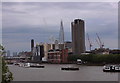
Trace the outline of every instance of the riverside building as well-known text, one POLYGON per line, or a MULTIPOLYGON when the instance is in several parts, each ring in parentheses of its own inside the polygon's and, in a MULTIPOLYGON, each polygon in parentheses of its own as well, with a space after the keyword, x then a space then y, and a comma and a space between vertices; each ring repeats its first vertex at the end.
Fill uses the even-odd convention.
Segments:
POLYGON ((80 55, 80 54, 85 52, 85 25, 84 20, 79 19, 75 19, 74 22, 71 23, 71 27, 72 31, 71 29, 72 33, 72 46, 73 54, 76 55, 80 55))

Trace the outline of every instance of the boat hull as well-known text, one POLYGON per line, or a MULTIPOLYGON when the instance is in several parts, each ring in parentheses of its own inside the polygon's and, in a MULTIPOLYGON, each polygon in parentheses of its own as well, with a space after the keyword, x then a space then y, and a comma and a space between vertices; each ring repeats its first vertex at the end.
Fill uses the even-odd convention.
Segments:
POLYGON ((61 70, 79 70, 79 68, 61 68, 61 70))
POLYGON ((29 67, 36 68, 44 68, 44 66, 31 66, 29 67))
POLYGON ((120 72, 120 65, 106 65, 108 66, 104 66, 103 71, 104 72, 120 72))
POLYGON ((103 68, 103 72, 120 72, 120 70, 104 70, 103 68))

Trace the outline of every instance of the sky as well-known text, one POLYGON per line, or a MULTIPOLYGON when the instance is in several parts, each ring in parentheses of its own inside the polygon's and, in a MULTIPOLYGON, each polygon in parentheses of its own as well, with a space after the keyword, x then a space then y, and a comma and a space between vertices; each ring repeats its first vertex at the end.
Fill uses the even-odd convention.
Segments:
MULTIPOLYGON (((118 48, 118 3, 116 2, 3 2, 2 5, 2 42, 6 49, 6 50, 10 50, 11 52, 30 51, 30 40, 33 39, 35 40, 35 43, 46 42, 50 42, 49 37, 54 36, 57 40, 59 36, 60 24, 61 19, 63 21, 65 36, 65 40, 67 41, 71 41, 71 22, 73 22, 75 18, 76 19, 81 19, 85 21, 85 35, 87 34, 88 32, 91 41, 93 45, 93 49, 100 46, 96 43, 96 32, 100 36, 101 40, 105 45, 106 48, 110 48, 113 49, 118 48)), ((88 51, 89 47, 87 37, 86 35, 85 37, 86 39, 86 48, 88 51)))

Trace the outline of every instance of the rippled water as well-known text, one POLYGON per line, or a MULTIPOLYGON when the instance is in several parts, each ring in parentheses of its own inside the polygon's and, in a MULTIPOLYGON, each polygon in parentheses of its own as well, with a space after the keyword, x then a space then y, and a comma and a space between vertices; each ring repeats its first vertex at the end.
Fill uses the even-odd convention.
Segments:
POLYGON ((86 66, 76 65, 72 64, 72 66, 76 66, 80 68, 80 70, 78 71, 66 71, 59 69, 62 67, 70 66, 66 64, 61 65, 57 64, 42 64, 45 65, 45 68, 26 68, 10 65, 9 66, 10 71, 12 72, 14 77, 14 81, 118 81, 118 73, 106 73, 102 71, 102 68, 104 67, 100 66, 86 66))

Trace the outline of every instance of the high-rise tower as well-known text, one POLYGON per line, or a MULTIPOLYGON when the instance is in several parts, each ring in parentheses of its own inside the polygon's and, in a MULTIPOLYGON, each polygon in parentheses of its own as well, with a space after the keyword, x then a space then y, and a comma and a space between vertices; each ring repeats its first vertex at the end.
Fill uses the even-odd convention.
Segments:
POLYGON ((63 23, 61 19, 60 29, 59 36, 59 42, 60 44, 64 44, 64 32, 63 23))
POLYGON ((84 20, 79 19, 75 19, 74 22, 71 23, 72 35, 72 46, 73 54, 76 55, 80 55, 80 54, 85 52, 85 31, 84 24, 84 20))
POLYGON ((64 32, 63 23, 61 19, 60 29, 59 36, 59 49, 64 49, 65 48, 64 41, 64 32))
POLYGON ((31 39, 31 53, 33 51, 34 45, 34 41, 35 40, 31 39))

